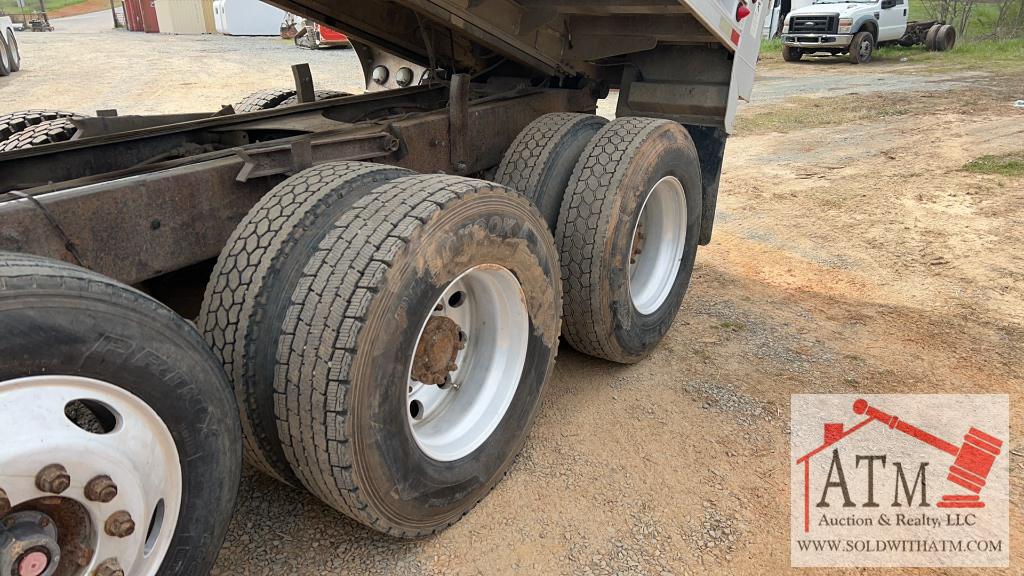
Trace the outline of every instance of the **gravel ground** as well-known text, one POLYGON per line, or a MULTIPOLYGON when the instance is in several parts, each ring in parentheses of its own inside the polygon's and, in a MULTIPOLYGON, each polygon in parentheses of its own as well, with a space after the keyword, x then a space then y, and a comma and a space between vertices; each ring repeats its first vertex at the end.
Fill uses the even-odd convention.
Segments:
POLYGON ((215 111, 225 104, 232 104, 253 91, 292 85, 291 65, 308 62, 317 88, 354 92, 364 89, 362 71, 354 51, 349 49, 307 50, 294 47, 293 42, 271 37, 234 37, 219 35, 183 36, 137 33, 112 29, 110 12, 98 12, 79 16, 54 20, 55 33, 19 33, 19 43, 23 62, 21 71, 16 75, 0 79, 0 113, 31 107, 55 108, 90 114, 100 109, 115 108, 121 115, 215 111))
MULTIPOLYGON (((1011 392, 1011 429, 1023 428, 1024 256, 1024 180, 966 173, 959 166, 980 155, 1018 150, 1024 140, 1024 115, 1011 109, 1009 92, 1024 85, 1021 69, 998 82, 978 71, 942 74, 892 62, 857 67, 810 65, 763 67, 754 95, 761 103, 740 114, 767 113, 792 95, 844 95, 849 106, 863 105, 858 93, 874 87, 901 91, 892 100, 931 98, 927 104, 894 116, 862 118, 817 128, 784 127, 773 133, 738 134, 729 143, 713 244, 701 250, 687 299, 675 325, 652 357, 637 365, 620 367, 562 349, 529 442, 504 481, 463 521, 439 536, 415 542, 397 541, 369 532, 306 494, 247 471, 238 510, 215 572, 219 575, 322 574, 773 574, 789 572, 789 395, 812 392, 1011 392)), ((144 35, 105 30, 102 15, 59 23, 55 34, 22 35, 26 71, 0 81, 0 112, 42 106, 84 111, 112 107, 135 113, 212 110, 257 89, 288 84, 291 63, 308 61, 321 87, 356 91, 362 81, 352 51, 307 52, 275 39, 144 35)), ((1018 574, 1024 555, 1016 544, 1011 547, 1011 570, 964 571, 957 574, 1018 574)), ((1020 543, 1024 518, 1018 505, 1011 514, 1011 540, 1020 543)), ((1021 494, 1023 459, 1011 458, 1013 491, 1021 494)), ((921 569, 905 573, 939 575, 945 571, 921 569)))

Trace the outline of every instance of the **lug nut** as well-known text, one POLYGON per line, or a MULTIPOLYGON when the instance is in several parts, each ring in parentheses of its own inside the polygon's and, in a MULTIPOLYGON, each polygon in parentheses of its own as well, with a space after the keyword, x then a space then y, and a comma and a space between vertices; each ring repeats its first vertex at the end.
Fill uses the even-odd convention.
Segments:
POLYGON ((107 503, 111 502, 118 495, 118 487, 109 476, 102 475, 94 478, 87 483, 84 490, 85 495, 88 500, 96 502, 107 503))
POLYGON ((124 572, 116 558, 108 558, 98 565, 94 572, 93 571, 94 576, 124 576, 124 572))
POLYGON ((55 494, 60 494, 67 490, 70 486, 71 478, 65 467, 59 464, 50 464, 42 469, 37 475, 35 482, 36 486, 40 491, 55 494))
POLYGON ((0 487, 0 516, 4 516, 10 511, 11 507, 11 503, 5 491, 0 487))
POLYGON ((135 529, 135 523, 130 514, 126 511, 119 511, 112 514, 105 523, 105 532, 109 535, 114 537, 123 538, 127 537, 133 534, 135 529))

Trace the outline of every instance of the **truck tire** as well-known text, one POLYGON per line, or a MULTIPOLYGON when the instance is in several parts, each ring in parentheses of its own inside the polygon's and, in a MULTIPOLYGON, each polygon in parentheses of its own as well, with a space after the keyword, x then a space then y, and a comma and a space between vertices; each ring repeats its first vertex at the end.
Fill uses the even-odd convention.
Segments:
POLYGON ((946 24, 941 26, 937 32, 934 42, 936 51, 944 51, 951 50, 954 48, 956 40, 956 29, 951 25, 946 24))
POLYGON ((938 49, 936 46, 936 39, 940 30, 943 25, 937 24, 933 24, 929 29, 925 37, 925 46, 927 51, 937 51, 938 49))
POLYGON ((422 537, 446 528, 464 516, 497 484, 521 449, 554 364, 558 344, 560 296, 557 253, 543 217, 524 197, 497 184, 437 174, 406 177, 391 181, 360 198, 314 251, 293 296, 281 344, 275 392, 282 442, 294 471, 309 490, 333 507, 372 528, 399 537, 422 537))
MULTIPOLYGON (((327 99, 352 95, 348 93, 332 90, 315 90, 315 101, 319 101, 327 99)), ((289 106, 298 104, 298 96, 293 94, 279 105, 279 107, 289 106)))
POLYGON ((555 230, 563 196, 574 167, 587 143, 608 121, 597 115, 569 113, 550 113, 537 118, 521 131, 505 153, 494 177, 494 181, 519 192, 531 200, 545 218, 551 230, 555 230))
POLYGON ((114 549, 121 552, 114 560, 125 574, 194 575, 210 572, 232 516, 241 472, 240 433, 230 387, 219 363, 196 331, 171 310, 140 292, 82 268, 35 256, 0 252, 0 437, 0 486, 14 507, 0 511, 6 522, 24 514, 54 524, 61 540, 51 537, 41 547, 64 552, 58 574, 95 574, 114 549), (102 527, 115 510, 128 514, 135 526, 113 537, 102 527), (45 469, 58 480, 65 474, 70 484, 41 487, 35 478, 45 469), (105 475, 110 482, 98 496, 87 496, 87 486, 105 475), (72 547, 79 540, 106 551, 100 556, 72 547), (85 564, 74 563, 85 552, 85 564))
POLYGON ((688 286, 699 239, 702 195, 700 165, 693 141, 682 125, 666 120, 632 117, 613 120, 592 139, 576 166, 561 207, 556 236, 560 252, 564 296, 563 335, 579 352, 621 363, 635 363, 650 353, 670 328, 688 286))
POLYGON ((36 109, 16 112, 0 115, 0 142, 6 140, 14 134, 34 125, 38 124, 44 121, 62 118, 73 118, 78 117, 75 113, 63 111, 49 110, 42 110, 36 109))
POLYGON ((794 47, 786 46, 784 45, 782 48, 782 54, 784 61, 789 62, 795 62, 800 61, 803 55, 802 49, 794 47))
POLYGON ((16 72, 20 70, 20 62, 21 64, 20 52, 16 37, 11 29, 7 29, 6 40, 10 64, 10 72, 16 72))
POLYGON ((277 422, 274 411, 274 386, 275 356, 292 294, 316 246, 346 208, 367 191, 380 184, 413 172, 384 165, 355 162, 332 162, 309 168, 285 180, 260 199, 239 224, 223 249, 211 276, 198 320, 200 330, 213 350, 219 355, 233 384, 241 418, 246 459, 263 472, 281 481, 298 486, 278 439, 277 422))
POLYGON ((77 127, 73 123, 70 118, 59 118, 51 120, 47 120, 28 127, 14 134, 0 143, 0 153, 18 150, 55 143, 63 142, 71 139, 77 131, 77 127))
POLYGON ((855 34, 850 45, 849 58, 851 63, 856 64, 864 64, 870 62, 875 48, 875 38, 869 31, 862 31, 855 34))
POLYGON ((236 113, 245 113, 271 109, 276 107, 289 98, 295 95, 295 89, 270 89, 255 92, 247 96, 233 106, 236 113))
POLYGON ((0 77, 5 77, 10 75, 13 71, 11 65, 10 53, 5 39, 3 34, 0 34, 0 77))

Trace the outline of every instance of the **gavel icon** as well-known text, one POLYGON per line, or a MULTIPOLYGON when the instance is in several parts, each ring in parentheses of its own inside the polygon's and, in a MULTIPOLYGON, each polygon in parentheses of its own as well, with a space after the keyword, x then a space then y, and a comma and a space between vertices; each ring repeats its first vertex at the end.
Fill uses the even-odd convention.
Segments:
POLYGON ((1002 441, 971 426, 964 438, 964 443, 959 447, 882 411, 869 405, 865 399, 857 399, 852 406, 855 413, 868 416, 888 426, 923 442, 954 457, 954 461, 950 468, 946 479, 974 493, 974 495, 945 495, 936 506, 946 508, 982 508, 984 504, 978 495, 984 486, 994 463, 1001 451, 1002 441))

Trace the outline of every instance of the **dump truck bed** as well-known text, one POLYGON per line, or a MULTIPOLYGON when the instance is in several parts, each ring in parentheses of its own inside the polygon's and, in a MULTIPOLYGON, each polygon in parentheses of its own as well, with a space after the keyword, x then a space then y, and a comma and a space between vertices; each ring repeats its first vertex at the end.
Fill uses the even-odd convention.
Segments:
MULTIPOLYGON (((614 88, 623 85, 624 67, 639 65, 635 57, 661 48, 692 47, 692 51, 676 51, 671 59, 684 68, 689 66, 679 60, 705 59, 707 47, 729 61, 721 67, 732 73, 723 78, 720 70, 710 78, 694 77, 698 92, 705 92, 699 85, 718 84, 717 91, 735 89, 728 106, 719 106, 717 123, 704 119, 696 123, 728 125, 723 119, 736 97, 748 97, 759 43, 757 37, 762 17, 761 2, 749 4, 752 13, 743 19, 737 9, 748 0, 398 0, 378 1, 356 0, 270 0, 283 8, 341 30, 358 43, 369 45, 428 68, 448 68, 452 72, 477 74, 502 66, 522 65, 539 76, 592 78, 614 88)), ((697 94, 697 98, 722 99, 721 95, 697 94)), ((694 117, 711 117, 707 113, 685 114, 694 117)), ((645 72, 644 77, 662 76, 645 72)))

